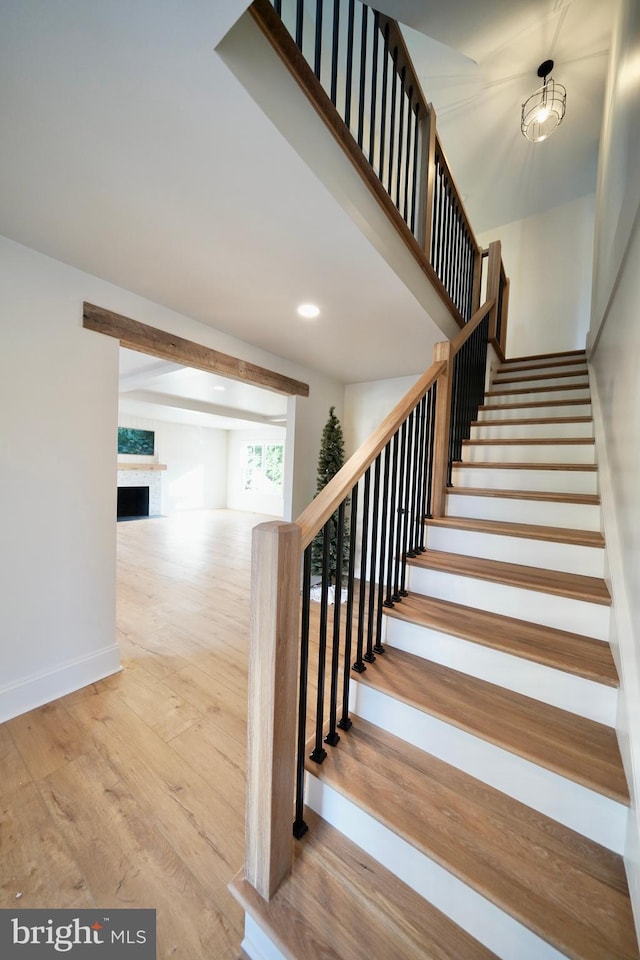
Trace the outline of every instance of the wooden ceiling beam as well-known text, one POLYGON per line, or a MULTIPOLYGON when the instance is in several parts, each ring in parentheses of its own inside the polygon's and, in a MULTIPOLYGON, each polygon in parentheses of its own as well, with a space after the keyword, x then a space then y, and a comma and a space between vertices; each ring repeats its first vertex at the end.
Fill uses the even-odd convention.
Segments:
POLYGON ((257 386, 283 394, 307 397, 309 393, 309 385, 259 366, 185 339, 84 301, 83 308, 83 327, 118 339, 123 347, 193 368, 257 386))

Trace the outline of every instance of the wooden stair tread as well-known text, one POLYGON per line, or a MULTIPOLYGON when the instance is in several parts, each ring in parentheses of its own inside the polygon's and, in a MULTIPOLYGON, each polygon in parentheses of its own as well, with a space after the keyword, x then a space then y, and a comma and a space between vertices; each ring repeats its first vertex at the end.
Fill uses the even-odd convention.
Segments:
POLYGON ((581 390, 589 390, 589 382, 585 381, 584 383, 580 383, 568 385, 546 386, 529 387, 503 390, 497 390, 491 389, 485 393, 485 397, 502 396, 516 395, 525 393, 558 392, 581 390))
POLYGON ((463 446, 475 445, 486 446, 504 445, 509 446, 530 445, 595 445, 595 438, 583 438, 577 437, 565 438, 561 437, 541 438, 523 438, 516 438, 464 439, 462 442, 463 446))
POLYGON ((543 470, 582 471, 597 472, 597 464, 579 463, 558 463, 526 462, 506 462, 454 461, 451 467, 458 468, 486 469, 543 470))
POLYGON ((539 401, 534 401, 499 404, 484 404, 479 406, 478 410, 486 410, 493 411, 505 409, 515 409, 519 408, 560 406, 592 404, 590 398, 570 399, 539 401))
POLYGON ((577 350, 562 351, 551 353, 521 356, 519 357, 505 358, 504 364, 518 363, 523 361, 544 360, 550 359, 551 360, 561 357, 584 357, 586 360, 586 351, 583 349, 575 349, 577 350))
POLYGON ((387 647, 382 666, 368 667, 358 680, 424 712, 623 804, 629 804, 629 794, 615 732, 612 728, 395 648, 387 647))
POLYGON ((605 581, 599 578, 468 556, 441 551, 427 550, 426 552, 408 560, 408 565, 504 584, 514 587, 536 591, 607 606, 611 604, 611 598, 605 581))
POLYGON ((463 495, 541 501, 573 503, 596 506, 600 505, 600 497, 596 494, 585 494, 558 492, 532 491, 513 490, 509 489, 483 488, 460 487, 448 486, 445 491, 449 495, 463 495))
POLYGON ((309 762, 309 771, 352 799, 374 817, 570 957, 586 960, 628 960, 639 957, 622 858, 464 773, 358 718, 351 729, 321 767, 309 762))
POLYGON ((477 427, 490 426, 510 426, 544 424, 593 423, 593 418, 589 416, 579 416, 575 417, 564 417, 554 418, 550 417, 544 418, 531 418, 480 420, 472 421, 471 426, 477 427))
MULTIPOLYGON (((567 377, 587 376, 588 371, 585 369, 562 372, 539 373, 522 377, 512 376, 493 380, 494 385, 509 383, 515 383, 525 381, 533 381, 551 379, 557 379, 567 377)), ((507 371, 511 374, 523 372, 523 368, 516 368, 515 370, 507 371)), ((532 370, 529 367, 529 372, 532 370)))
POLYGON ((583 365, 586 369, 586 357, 577 357, 562 360, 556 359, 551 362, 546 364, 534 363, 523 366, 509 367, 504 364, 515 363, 515 360, 507 361, 496 369, 496 374, 507 373, 511 373, 517 371, 539 370, 548 367, 579 365, 583 365))
POLYGON ((612 687, 618 687, 618 676, 608 643, 584 636, 439 599, 412 593, 392 608, 385 608, 386 615, 454 636, 612 687))
POLYGON ((236 878, 230 888, 234 895, 253 917, 269 924, 271 937, 286 955, 307 960, 338 958, 342 960, 360 960, 364 956, 376 960, 400 956, 409 960, 496 960, 495 955, 365 852, 307 807, 304 816, 310 830, 300 843, 295 843, 292 873, 269 903, 262 900, 246 880, 236 878))
POLYGON ((585 530, 529 524, 480 519, 452 517, 432 518, 425 521, 430 526, 458 529, 499 535, 573 544, 598 548, 603 548, 605 544, 603 535, 599 531, 585 530))

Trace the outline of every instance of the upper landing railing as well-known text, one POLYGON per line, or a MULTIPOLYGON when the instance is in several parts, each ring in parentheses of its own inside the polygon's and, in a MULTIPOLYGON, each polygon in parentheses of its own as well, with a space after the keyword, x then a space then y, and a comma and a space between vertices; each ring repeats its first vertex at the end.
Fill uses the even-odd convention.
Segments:
POLYGON ((397 22, 355 0, 255 0, 249 11, 314 105, 383 206, 460 326, 464 325, 479 307, 483 252, 477 242, 452 175, 436 127, 436 114, 423 92, 397 22))

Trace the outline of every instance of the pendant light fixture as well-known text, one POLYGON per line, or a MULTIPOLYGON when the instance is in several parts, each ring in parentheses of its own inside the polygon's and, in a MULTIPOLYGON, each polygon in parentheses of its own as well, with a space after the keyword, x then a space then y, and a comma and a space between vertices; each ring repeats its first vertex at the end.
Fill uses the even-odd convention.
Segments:
POLYGON ((524 137, 533 142, 540 142, 548 138, 560 124, 564 118, 566 106, 566 90, 563 85, 555 82, 550 76, 554 66, 553 60, 547 60, 539 66, 537 73, 538 77, 543 78, 543 85, 538 89, 522 104, 521 125, 521 131, 524 137))

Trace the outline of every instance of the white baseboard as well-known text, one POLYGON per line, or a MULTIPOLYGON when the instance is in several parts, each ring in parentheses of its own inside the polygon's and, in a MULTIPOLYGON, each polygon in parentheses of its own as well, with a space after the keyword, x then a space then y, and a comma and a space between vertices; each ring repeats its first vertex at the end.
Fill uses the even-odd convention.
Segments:
POLYGON ((0 723, 34 709, 120 671, 120 653, 118 645, 115 644, 97 651, 90 655, 70 661, 44 673, 35 673, 15 683, 0 687, 0 723))

